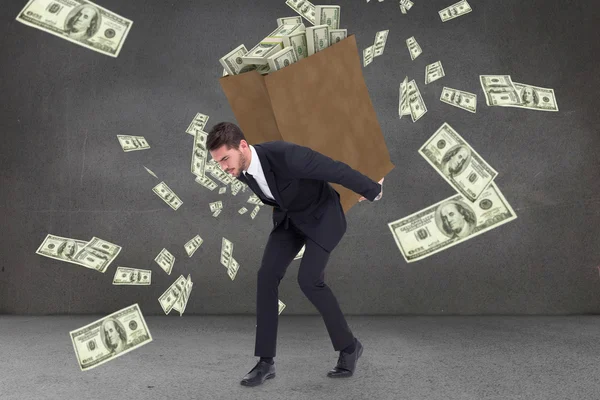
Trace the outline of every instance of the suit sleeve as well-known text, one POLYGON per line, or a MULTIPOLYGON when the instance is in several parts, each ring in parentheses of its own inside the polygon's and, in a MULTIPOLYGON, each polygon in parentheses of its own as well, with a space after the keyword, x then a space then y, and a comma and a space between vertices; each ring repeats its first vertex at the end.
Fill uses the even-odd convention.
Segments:
POLYGON ((292 176, 298 179, 312 179, 325 181, 339 184, 361 195, 370 201, 374 201, 381 191, 381 185, 343 162, 334 160, 327 156, 311 149, 309 147, 288 143, 285 156, 287 165, 292 176))

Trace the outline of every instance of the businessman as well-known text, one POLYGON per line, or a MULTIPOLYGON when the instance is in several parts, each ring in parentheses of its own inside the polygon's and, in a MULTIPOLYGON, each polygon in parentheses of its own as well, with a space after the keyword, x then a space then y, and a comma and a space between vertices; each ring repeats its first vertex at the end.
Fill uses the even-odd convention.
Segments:
POLYGON ((248 185, 263 203, 273 207, 273 228, 270 233, 257 276, 257 317, 255 355, 261 358, 254 368, 242 378, 241 385, 256 386, 275 376, 274 358, 276 354, 276 345, 278 321, 278 286, 287 268, 304 244, 305 250, 298 272, 298 282, 302 291, 321 314, 335 351, 340 351, 337 365, 326 375, 333 378, 353 376, 358 358, 362 355, 363 345, 353 335, 331 290, 324 282, 324 271, 330 254, 346 232, 346 221, 339 194, 328 182, 338 183, 362 195, 361 200, 377 201, 382 195, 382 180, 378 183, 340 161, 336 161, 307 147, 283 141, 273 141, 249 146, 239 126, 228 122, 220 122, 213 126, 207 137, 207 149, 222 169, 248 185))

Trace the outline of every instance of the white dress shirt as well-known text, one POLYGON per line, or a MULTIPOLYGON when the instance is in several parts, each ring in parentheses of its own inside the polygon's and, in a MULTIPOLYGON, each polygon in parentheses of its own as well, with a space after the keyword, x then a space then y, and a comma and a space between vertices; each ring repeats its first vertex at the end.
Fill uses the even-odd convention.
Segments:
POLYGON ((248 167, 248 169, 243 171, 244 173, 248 172, 256 181, 265 196, 270 199, 277 203, 272 194, 269 187, 264 174, 262 166, 254 146, 249 145, 252 155, 250 164, 248 167))

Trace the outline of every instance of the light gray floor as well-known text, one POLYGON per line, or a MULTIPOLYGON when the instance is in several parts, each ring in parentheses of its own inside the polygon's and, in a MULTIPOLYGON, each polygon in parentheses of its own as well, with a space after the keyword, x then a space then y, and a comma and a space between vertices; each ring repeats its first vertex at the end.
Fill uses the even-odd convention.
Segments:
POLYGON ((476 399, 579 400, 600 398, 598 339, 600 335, 600 318, 595 316, 539 317, 476 317, 373 317, 347 316, 347 320, 355 335, 365 346, 353 378, 331 379, 325 374, 336 364, 338 353, 334 351, 320 316, 280 316, 276 364, 276 377, 257 387, 244 387, 238 382, 257 362, 254 356, 255 316, 145 316, 153 338, 152 342, 90 371, 80 372, 68 332, 96 320, 102 316, 0 316, 1 361, 0 366, 0 399, 5 400, 56 399, 212 399, 253 399, 441 399, 476 399))

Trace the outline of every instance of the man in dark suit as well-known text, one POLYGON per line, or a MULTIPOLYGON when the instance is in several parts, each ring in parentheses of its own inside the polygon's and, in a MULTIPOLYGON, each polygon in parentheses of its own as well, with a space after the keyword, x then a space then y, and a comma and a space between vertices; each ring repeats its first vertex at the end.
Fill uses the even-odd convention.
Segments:
POLYGON ((357 360, 362 353, 363 346, 353 335, 330 288, 324 282, 324 271, 331 252, 342 238, 346 230, 346 221, 339 194, 328 182, 341 184, 371 201, 378 200, 382 194, 382 186, 344 163, 330 158, 307 147, 283 141, 273 141, 249 146, 239 127, 233 123, 221 122, 214 126, 208 134, 206 148, 222 169, 248 185, 264 204, 273 206, 273 227, 267 243, 257 277, 257 318, 255 356, 260 357, 258 363, 241 381, 241 385, 252 386, 261 384, 267 379, 275 377, 274 357, 276 353, 276 341, 278 321, 278 286, 287 268, 302 247, 307 246, 299 268, 298 282, 302 291, 322 315, 335 351, 341 351, 337 364, 326 376, 333 377, 348 377, 353 375, 357 360))

